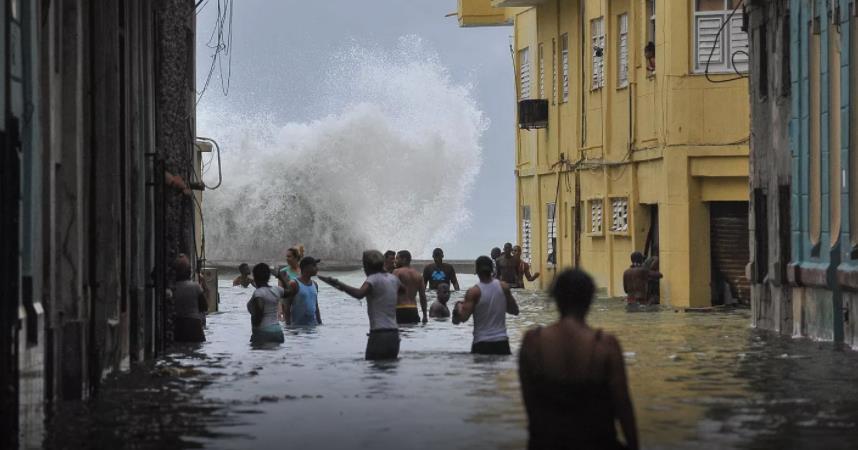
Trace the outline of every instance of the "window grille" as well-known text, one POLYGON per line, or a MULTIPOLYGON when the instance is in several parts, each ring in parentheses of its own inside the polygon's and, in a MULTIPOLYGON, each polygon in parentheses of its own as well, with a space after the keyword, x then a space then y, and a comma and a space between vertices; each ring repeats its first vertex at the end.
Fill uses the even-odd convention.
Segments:
POLYGON ((527 46, 526 48, 519 50, 519 64, 520 86, 520 99, 531 99, 531 87, 530 66, 529 49, 527 46))
POLYGON ((615 198, 611 200, 612 215, 611 230, 613 232, 624 232, 628 231, 628 200, 625 198, 615 198))
POLYGON ((624 87, 628 86, 628 13, 624 13, 619 16, 618 21, 619 36, 618 37, 618 87, 624 87))
POLYGON ((605 46, 604 19, 600 17, 591 21, 592 60, 592 90, 603 88, 605 80, 604 67, 604 58, 606 51, 605 46))
POLYGON ((558 80, 557 71, 557 56, 556 41, 552 38, 552 79, 551 77, 552 85, 552 103, 557 103, 557 84, 558 80))
POLYGON ((531 260, 531 221, 530 206, 523 206, 522 209, 521 235, 522 243, 521 241, 522 252, 521 259, 529 263, 531 260))
POLYGON ((569 59, 568 38, 568 34, 564 33, 561 37, 560 47, 561 53, 562 86, 562 102, 568 101, 569 95, 569 59))
POLYGON ((543 44, 539 42, 538 47, 538 69, 539 73, 538 84, 539 96, 538 98, 542 99, 546 99, 545 92, 545 74, 544 55, 544 51, 543 44))
POLYGON ((603 205, 602 200, 590 200, 590 233, 602 233, 603 215, 603 205))

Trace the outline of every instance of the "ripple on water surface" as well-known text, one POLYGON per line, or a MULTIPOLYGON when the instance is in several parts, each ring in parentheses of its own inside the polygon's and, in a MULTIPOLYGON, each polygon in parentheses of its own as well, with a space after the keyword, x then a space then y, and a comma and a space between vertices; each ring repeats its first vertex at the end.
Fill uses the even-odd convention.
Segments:
MULTIPOLYGON (((249 343, 249 319, 244 305, 252 290, 229 286, 230 274, 222 275, 220 312, 209 317, 206 344, 178 348, 164 360, 108 383, 94 403, 64 405, 55 418, 45 441, 50 447, 114 447, 233 448, 523 448, 526 441, 526 418, 521 404, 515 357, 470 356, 471 324, 455 327, 448 321, 435 321, 403 329, 399 361, 373 363, 362 360, 368 326, 364 304, 321 284, 320 305, 324 325, 316 328, 286 328, 286 343, 266 348, 252 348, 249 343)), ((622 344, 642 441, 646 448, 846 448, 858 438, 858 356, 839 350, 832 345, 787 339, 750 329, 750 314, 743 310, 698 314, 675 312, 671 308, 629 314, 618 300, 600 299, 593 306, 589 322, 619 336, 622 344)), ((507 319, 512 347, 517 350, 523 330, 555 320, 555 309, 542 293, 517 292, 522 315, 507 319)), ((357 285, 364 279, 359 272, 336 273, 341 280, 357 285)), ((475 278, 461 275, 462 286, 471 286, 475 278)), ((461 298, 463 292, 456 292, 451 302, 461 298)))

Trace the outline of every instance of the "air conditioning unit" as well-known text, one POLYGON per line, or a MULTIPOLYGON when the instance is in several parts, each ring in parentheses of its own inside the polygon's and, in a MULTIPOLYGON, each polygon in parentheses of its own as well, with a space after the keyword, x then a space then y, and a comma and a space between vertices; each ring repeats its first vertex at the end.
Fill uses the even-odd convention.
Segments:
POLYGON ((535 129, 548 127, 548 101, 545 99, 528 99, 519 101, 518 108, 519 127, 522 129, 535 129))

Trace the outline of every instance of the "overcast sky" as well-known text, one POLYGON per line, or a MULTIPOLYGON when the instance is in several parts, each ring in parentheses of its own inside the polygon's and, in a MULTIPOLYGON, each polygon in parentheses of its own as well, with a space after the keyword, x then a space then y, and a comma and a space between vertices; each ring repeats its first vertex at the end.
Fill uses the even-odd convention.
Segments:
MULTIPOLYGON (((435 50, 455 82, 475 84, 474 96, 491 123, 483 138, 483 166, 467 206, 472 216, 471 227, 460 232, 456 240, 445 249, 448 258, 472 258, 515 238, 514 141, 514 112, 513 71, 509 47, 512 27, 459 28, 456 17, 444 17, 456 9, 456 0, 375 0, 356 2, 352 0, 296 1, 242 0, 233 7, 232 70, 228 95, 225 100, 231 109, 244 113, 264 112, 283 122, 305 122, 319 118, 309 105, 319 104, 309 98, 324 75, 332 55, 352 43, 392 50, 401 36, 414 34, 422 38, 428 47, 435 50)), ((197 84, 201 87, 209 70, 211 50, 206 45, 215 22, 217 0, 210 0, 198 16, 197 45, 197 84)), ((219 102, 222 95, 217 71, 199 107, 205 110, 207 102, 219 102)))

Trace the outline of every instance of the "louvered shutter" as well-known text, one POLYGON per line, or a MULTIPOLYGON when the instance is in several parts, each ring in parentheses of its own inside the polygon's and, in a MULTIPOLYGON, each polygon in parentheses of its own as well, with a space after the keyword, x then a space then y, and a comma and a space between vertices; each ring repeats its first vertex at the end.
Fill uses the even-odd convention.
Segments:
POLYGON ((539 96, 538 98, 542 99, 546 99, 545 92, 545 75, 544 54, 544 50, 543 45, 541 42, 538 46, 538 69, 539 75, 538 84, 539 96))
POLYGON ((618 83, 620 87, 624 87, 628 85, 628 14, 623 14, 619 16, 619 28, 618 51, 618 83))
POLYGON ((563 34, 561 37, 561 59, 562 81, 562 102, 567 102, 569 95, 569 61, 568 38, 568 34, 563 34))
POLYGON ((730 60, 725 62, 730 66, 735 66, 735 71, 744 72, 748 71, 749 65, 749 38, 747 33, 742 30, 742 25, 743 19, 741 15, 734 15, 729 24, 730 38, 730 60))
POLYGON ((520 99, 531 99, 531 82, 530 71, 529 52, 529 48, 525 48, 519 51, 520 79, 520 99))
POLYGON ((593 19, 591 23, 592 47, 592 89, 598 89, 604 86, 604 59, 606 51, 605 46, 605 40, 603 22, 603 18, 593 19))
POLYGON ((719 14, 717 15, 701 15, 696 17, 696 29, 697 43, 696 48, 698 67, 699 70, 705 70, 708 62, 710 71, 715 70, 724 70, 725 62, 723 44, 723 34, 718 37, 718 32, 722 24, 723 16, 719 14), (716 35, 718 38, 716 42, 716 35))

